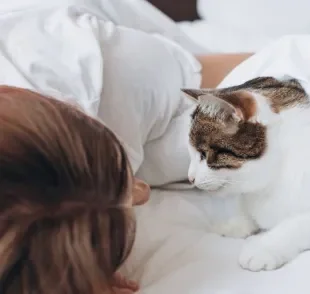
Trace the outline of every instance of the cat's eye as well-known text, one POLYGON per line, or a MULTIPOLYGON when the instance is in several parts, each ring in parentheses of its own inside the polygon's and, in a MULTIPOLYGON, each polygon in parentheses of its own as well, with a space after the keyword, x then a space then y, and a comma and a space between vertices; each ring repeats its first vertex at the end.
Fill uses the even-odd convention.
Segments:
POLYGON ((210 146, 211 149, 218 154, 223 154, 230 155, 236 157, 240 157, 237 155, 232 151, 228 149, 220 147, 214 146, 210 146))
POLYGON ((204 151, 200 151, 200 157, 201 161, 205 159, 206 159, 206 152, 204 151))
POLYGON ((217 148, 216 152, 219 154, 222 153, 229 154, 233 155, 231 151, 227 149, 223 148, 217 148))

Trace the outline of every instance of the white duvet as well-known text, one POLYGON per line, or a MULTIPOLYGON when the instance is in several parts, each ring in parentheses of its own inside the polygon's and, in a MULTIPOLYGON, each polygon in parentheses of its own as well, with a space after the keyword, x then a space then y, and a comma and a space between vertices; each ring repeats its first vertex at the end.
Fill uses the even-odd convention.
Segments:
MULTIPOLYGON (((195 76, 199 68, 179 47, 198 52, 199 46, 187 39, 171 21, 143 4, 138 0, 12 0, 0 2, 0 83, 24 87, 61 96, 66 99, 77 97, 84 109, 94 115, 98 113, 102 91, 106 86, 103 77, 105 63, 102 57, 105 53, 103 43, 114 32, 112 24, 103 23, 105 19, 138 29, 142 22, 150 33, 156 32, 178 42, 180 46, 173 45, 167 39, 165 43, 169 52, 177 61, 174 66, 182 66, 195 76), (58 5, 62 7, 68 5, 74 9, 54 9, 58 5)), ((290 264, 274 272, 251 273, 240 269, 237 263, 237 257, 243 241, 222 238, 208 233, 208 221, 214 218, 208 199, 198 190, 153 190, 150 202, 137 210, 138 230, 135 246, 125 268, 131 277, 141 282, 141 293, 154 294, 287 294, 295 293, 305 294, 310 292, 310 281, 307 274, 310 267, 310 253, 304 253, 290 264)), ((278 41, 238 67, 223 81, 222 86, 238 83, 257 75, 293 75, 303 80, 306 86, 310 76, 310 36, 296 36, 278 41)), ((169 123, 162 138, 169 134, 170 140, 161 140, 160 147, 166 150, 175 150, 175 145, 184 150, 188 124, 178 124, 176 117, 188 116, 188 108, 173 110, 173 117, 161 117, 169 123)), ((179 162, 169 162, 169 152, 162 153, 162 149, 152 148, 158 158, 172 166, 169 176, 174 177, 179 162)), ((181 96, 177 95, 175 99, 182 104, 181 96)), ((188 159, 184 152, 183 165, 188 159)))

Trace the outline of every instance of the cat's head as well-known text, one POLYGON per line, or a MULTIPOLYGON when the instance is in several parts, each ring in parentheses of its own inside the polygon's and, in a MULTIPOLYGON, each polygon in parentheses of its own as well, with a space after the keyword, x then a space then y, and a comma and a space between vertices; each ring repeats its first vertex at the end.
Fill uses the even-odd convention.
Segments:
POLYGON ((267 147, 270 143, 268 132, 269 125, 262 122, 260 112, 265 111, 265 117, 277 116, 278 111, 272 106, 279 106, 281 101, 271 100, 271 94, 276 95, 276 90, 281 91, 287 86, 271 77, 272 87, 269 80, 263 80, 254 87, 240 86, 217 90, 194 90, 184 89, 183 91, 196 102, 197 106, 193 112, 189 138, 189 149, 191 161, 188 174, 189 180, 197 187, 201 189, 214 192, 227 189, 240 191, 242 187, 253 183, 267 180, 268 172, 271 162, 265 159, 271 151, 267 147))

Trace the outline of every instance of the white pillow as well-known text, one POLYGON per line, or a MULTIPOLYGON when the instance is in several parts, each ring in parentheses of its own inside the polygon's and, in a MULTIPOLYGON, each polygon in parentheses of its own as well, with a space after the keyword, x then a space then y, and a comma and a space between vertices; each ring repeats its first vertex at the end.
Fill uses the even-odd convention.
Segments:
POLYGON ((222 53, 227 53, 256 52, 261 49, 272 41, 274 37, 267 36, 264 34, 254 34, 250 32, 246 32, 230 27, 226 27, 221 25, 208 23, 208 21, 204 20, 192 22, 183 22, 178 24, 181 29, 192 39, 199 44, 209 52, 222 53))
POLYGON ((223 26, 248 32, 261 34, 281 36, 285 34, 310 33, 310 17, 309 19, 310 4, 310 0, 220 0, 198 0, 198 10, 201 17, 209 23, 223 26))

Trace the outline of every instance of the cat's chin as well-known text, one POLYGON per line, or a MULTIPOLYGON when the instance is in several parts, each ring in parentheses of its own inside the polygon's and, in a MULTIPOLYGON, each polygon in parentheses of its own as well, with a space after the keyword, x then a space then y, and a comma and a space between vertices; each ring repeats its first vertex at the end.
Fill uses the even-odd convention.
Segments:
POLYGON ((222 191, 226 190, 227 185, 224 183, 220 185, 215 187, 202 187, 204 186, 200 187, 199 185, 195 186, 200 190, 204 191, 209 194, 210 194, 210 196, 214 195, 215 194, 221 194, 222 191))

